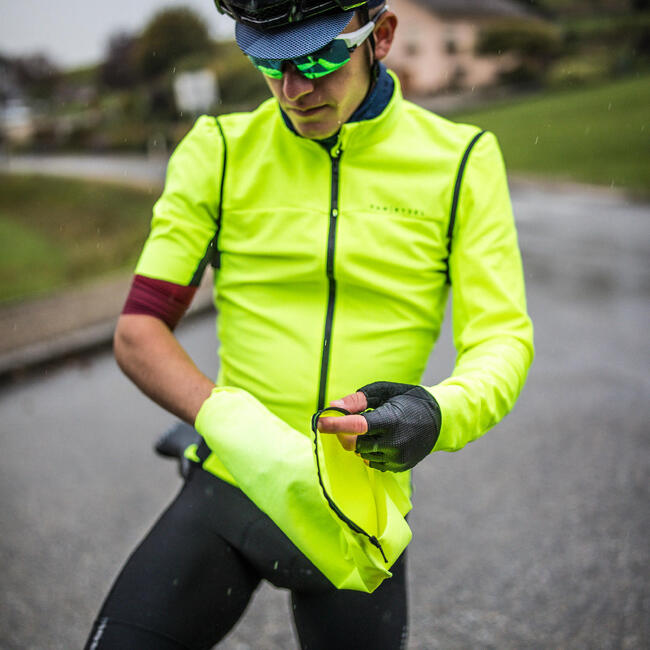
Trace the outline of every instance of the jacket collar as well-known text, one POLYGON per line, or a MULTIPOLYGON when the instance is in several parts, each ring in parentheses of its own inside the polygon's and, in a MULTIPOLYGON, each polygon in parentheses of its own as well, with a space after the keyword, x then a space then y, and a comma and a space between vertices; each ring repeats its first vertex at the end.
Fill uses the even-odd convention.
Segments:
POLYGON ((362 146, 371 144, 386 137, 397 119, 401 107, 402 97, 399 82, 392 71, 388 71, 384 65, 380 63, 380 71, 376 83, 363 102, 355 111, 347 122, 343 125, 338 133, 325 140, 309 140, 299 135, 285 112, 279 107, 282 118, 287 128, 297 137, 304 141, 316 143, 331 151, 347 149, 351 146, 362 146))

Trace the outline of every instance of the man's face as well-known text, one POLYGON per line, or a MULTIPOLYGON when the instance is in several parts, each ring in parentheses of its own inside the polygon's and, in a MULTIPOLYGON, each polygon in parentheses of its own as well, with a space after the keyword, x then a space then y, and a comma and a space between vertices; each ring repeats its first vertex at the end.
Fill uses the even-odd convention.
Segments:
MULTIPOLYGON (((346 122, 365 97, 370 82, 369 41, 365 42, 352 52, 349 62, 334 72, 317 79, 308 79, 300 74, 292 64, 286 64, 282 79, 275 79, 265 76, 266 83, 299 134, 304 137, 312 139, 324 139, 336 133, 342 124, 346 122)), ((350 32, 356 30, 361 26, 357 14, 343 32, 350 32)))

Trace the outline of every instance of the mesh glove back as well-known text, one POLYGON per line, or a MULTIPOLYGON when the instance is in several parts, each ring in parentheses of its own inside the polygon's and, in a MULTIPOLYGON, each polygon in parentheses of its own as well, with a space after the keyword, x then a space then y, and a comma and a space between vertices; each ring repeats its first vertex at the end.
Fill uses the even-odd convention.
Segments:
POLYGON ((396 472, 404 471, 412 468, 431 452, 438 438, 441 422, 441 414, 438 404, 431 394, 420 386, 387 382, 376 382, 358 389, 366 396, 369 408, 375 409, 362 413, 368 424, 368 432, 357 437, 356 450, 374 469, 396 472))

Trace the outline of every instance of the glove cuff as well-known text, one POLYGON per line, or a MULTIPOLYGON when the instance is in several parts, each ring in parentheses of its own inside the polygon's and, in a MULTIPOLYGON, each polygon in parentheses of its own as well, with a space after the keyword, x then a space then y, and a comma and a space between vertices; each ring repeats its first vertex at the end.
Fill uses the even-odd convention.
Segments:
POLYGON ((438 403, 431 393, 421 386, 416 386, 408 393, 425 401, 430 406, 430 412, 434 426, 434 435, 433 444, 429 453, 433 450, 440 434, 442 422, 442 413, 438 403))
POLYGON ((357 389, 357 392, 362 392, 366 397, 368 408, 376 408, 391 398, 400 395, 407 393, 418 386, 413 384, 399 383, 384 381, 377 381, 357 389))

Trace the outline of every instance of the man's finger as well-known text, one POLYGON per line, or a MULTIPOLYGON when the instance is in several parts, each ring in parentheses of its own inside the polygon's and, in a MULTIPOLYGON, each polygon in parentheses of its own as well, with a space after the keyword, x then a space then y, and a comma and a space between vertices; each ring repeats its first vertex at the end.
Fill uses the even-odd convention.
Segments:
POLYGON ((356 448, 357 435, 341 433, 336 434, 340 444, 347 451, 354 451, 356 448))
POLYGON ((386 463, 370 461, 368 463, 371 468, 374 469, 384 472, 389 471, 389 467, 386 463))
POLYGON ((360 413, 367 409, 367 400, 365 394, 361 392, 357 392, 334 401, 330 402, 330 406, 333 406, 345 409, 351 413, 360 413))
POLYGON ((365 434, 368 428, 366 419, 360 415, 349 415, 340 417, 320 417, 318 421, 318 431, 325 433, 365 434))
POLYGON ((381 452, 365 452, 356 450, 359 455, 365 460, 376 462, 387 462, 386 456, 381 452))

